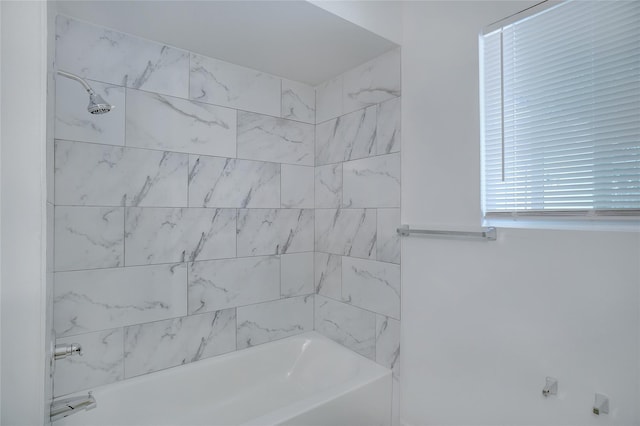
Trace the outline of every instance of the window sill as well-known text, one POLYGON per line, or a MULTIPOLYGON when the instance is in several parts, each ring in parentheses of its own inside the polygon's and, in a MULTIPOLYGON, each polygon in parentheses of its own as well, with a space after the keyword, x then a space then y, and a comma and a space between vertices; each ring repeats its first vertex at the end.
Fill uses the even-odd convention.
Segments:
POLYGON ((583 217, 576 218, 528 217, 512 218, 483 218, 482 226, 492 226, 498 228, 544 229, 551 230, 601 231, 618 232, 636 232, 640 233, 640 219, 634 218, 631 219, 627 218, 618 220, 609 218, 601 218, 587 219, 583 217))

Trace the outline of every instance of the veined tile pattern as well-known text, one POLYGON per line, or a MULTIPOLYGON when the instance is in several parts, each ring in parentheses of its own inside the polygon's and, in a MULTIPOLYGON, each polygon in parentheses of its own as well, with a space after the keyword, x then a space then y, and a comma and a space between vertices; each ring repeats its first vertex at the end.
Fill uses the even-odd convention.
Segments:
POLYGON ((400 238, 396 230, 401 226, 400 209, 377 209, 377 260, 385 262, 400 263, 400 238))
POLYGON ((89 82, 93 90, 116 107, 108 114, 94 115, 88 114, 86 106, 87 102, 87 94, 76 82, 61 76, 56 76, 56 102, 55 139, 62 139, 123 146, 125 142, 125 88, 93 81, 89 82))
POLYGON ((59 69, 77 74, 90 79, 133 88, 186 98, 188 97, 188 87, 189 59, 188 52, 164 45, 71 19, 58 14, 56 25, 56 64, 59 69))
POLYGON ((55 277, 54 306, 54 326, 57 336, 61 337, 102 330, 185 315, 187 306, 184 284, 188 276, 185 264, 171 264, 139 267, 102 269, 67 272, 56 272, 55 277))
POLYGON ((79 357, 75 356, 69 357, 55 361, 54 384, 54 396, 56 397, 72 393, 121 380, 123 376, 123 328, 108 330, 57 339, 56 344, 62 345, 76 343, 80 344, 83 349, 83 356, 79 357))
POLYGON ((316 123, 321 123, 330 119, 335 118, 343 114, 343 102, 342 98, 343 86, 343 77, 342 75, 316 86, 316 123))
POLYGON ((325 253, 315 252, 315 283, 316 293, 336 300, 342 300, 342 256, 325 253))
POLYGON ((342 206, 342 196, 343 180, 342 163, 338 163, 324 166, 319 166, 315 168, 315 208, 337 208, 342 206))
POLYGON ((351 70, 344 74, 344 83, 343 96, 344 112, 347 113, 369 105, 376 104, 392 98, 400 96, 401 90, 400 49, 397 48, 351 70))
POLYGON ((281 168, 280 164, 227 158, 196 156, 191 155, 189 159, 190 166, 189 179, 189 207, 268 208, 280 208, 281 194, 280 184, 281 180, 281 168))
POLYGON ((194 262, 189 265, 188 290, 188 308, 189 314, 200 313, 277 299, 280 297, 280 259, 275 256, 239 258, 210 261, 194 262))
POLYGON ((343 203, 345 207, 400 207, 400 154, 396 153, 343 163, 343 203))
POLYGON ((380 104, 378 108, 378 116, 376 137, 377 141, 377 153, 380 155, 400 151, 401 141, 401 97, 391 99, 380 104))
POLYGON ((399 376, 400 335, 400 321, 378 314, 376 317, 376 362, 384 366, 393 370, 394 376, 399 376))
POLYGON ((186 154, 143 150, 103 145, 64 141, 56 141, 55 152, 55 205, 139 206, 183 207, 187 205, 188 158, 186 154))
POLYGON ((305 253, 298 253, 283 255, 281 257, 281 297, 289 297, 314 293, 314 252, 307 252, 305 253))
POLYGON ((317 331, 353 350, 371 359, 375 360, 376 331, 376 314, 353 306, 348 304, 332 300, 316 294, 315 299, 315 327, 317 331))
POLYGON ((368 157, 376 154, 376 133, 377 107, 375 105, 316 125, 316 166, 368 157))
POLYGON ((315 213, 316 239, 315 243, 316 251, 363 258, 376 258, 376 209, 317 209, 315 213))
POLYGON ((125 354, 125 377, 127 378, 187 363, 236 350, 236 316, 235 309, 228 309, 214 312, 126 327, 125 332, 124 346, 125 354))
POLYGON ((257 112, 274 116, 280 116, 281 104, 281 79, 258 71, 215 59, 191 53, 189 97, 192 99, 242 110, 257 112))
POLYGON ((239 209, 237 224, 237 256, 273 255, 298 252, 313 251, 314 241, 314 211, 310 209, 239 209))
POLYGON ((237 144, 238 158, 311 166, 314 166, 314 125, 258 114, 239 111, 238 116, 237 144))
POLYGON ((124 265, 124 208, 118 207, 73 207, 57 206, 55 210, 55 271, 116 267, 124 265))
POLYGON ((235 250, 236 209, 181 208, 127 208, 125 222, 125 262, 126 266, 135 265, 180 262, 234 257, 235 250))
POLYGON ((281 206, 284 208, 314 208, 314 168, 306 166, 299 166, 284 164, 282 166, 282 193, 281 206))
POLYGON ((128 89, 126 99, 126 142, 127 146, 231 157, 235 157, 236 151, 236 111, 231 109, 167 96, 128 89))
POLYGON ((314 88, 305 84, 289 80, 282 79, 282 117, 291 120, 301 121, 306 123, 315 124, 315 92, 314 88))
POLYGON ((314 326, 314 295, 294 297, 254 305, 237 307, 237 337, 238 350, 312 330, 314 326))
POLYGON ((359 259, 348 257, 342 257, 342 295, 345 300, 356 306, 399 319, 400 315, 400 266, 395 264, 359 259))

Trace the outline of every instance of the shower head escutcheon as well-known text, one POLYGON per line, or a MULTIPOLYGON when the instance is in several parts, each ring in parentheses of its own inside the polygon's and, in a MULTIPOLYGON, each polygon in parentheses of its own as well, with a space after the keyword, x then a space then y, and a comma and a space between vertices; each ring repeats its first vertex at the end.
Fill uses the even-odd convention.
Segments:
POLYGON ((58 69, 57 73, 62 76, 79 82, 89 94, 89 104, 87 108, 88 112, 92 114, 103 114, 108 112, 115 107, 104 100, 100 95, 95 93, 88 83, 82 78, 74 74, 59 70, 58 69))

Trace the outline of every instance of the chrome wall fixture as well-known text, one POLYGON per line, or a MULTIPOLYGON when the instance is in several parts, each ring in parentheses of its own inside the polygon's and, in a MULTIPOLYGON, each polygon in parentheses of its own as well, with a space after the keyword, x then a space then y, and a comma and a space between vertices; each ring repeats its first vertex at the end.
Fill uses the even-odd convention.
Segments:
POLYGON ((493 227, 482 228, 482 230, 477 232, 467 231, 441 230, 417 229, 413 229, 408 225, 403 225, 397 229, 397 233, 401 236, 408 236, 415 234, 426 236, 452 238, 464 238, 481 239, 489 241, 497 241, 497 229, 493 227))
POLYGON ((80 83, 83 87, 89 94, 89 104, 87 108, 88 112, 95 115, 99 114, 103 114, 108 112, 116 106, 111 105, 106 101, 99 95, 95 93, 88 83, 82 78, 74 74, 60 70, 58 70, 57 73, 62 76, 76 81, 80 83))

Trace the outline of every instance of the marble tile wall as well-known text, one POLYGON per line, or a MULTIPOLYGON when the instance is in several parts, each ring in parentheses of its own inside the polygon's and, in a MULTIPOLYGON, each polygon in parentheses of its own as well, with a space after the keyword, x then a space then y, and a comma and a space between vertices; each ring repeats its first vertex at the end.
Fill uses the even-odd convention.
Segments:
POLYGON ((397 48, 316 87, 315 204, 315 329, 332 339, 394 371, 394 383, 399 379, 401 290, 400 279, 400 242, 395 230, 400 224, 401 165, 400 160, 401 129, 400 122, 400 52, 397 48))
POLYGON ((314 329, 315 135, 315 91, 313 87, 128 35, 58 16, 56 41, 57 67, 84 76, 98 93, 117 107, 109 114, 93 116, 86 112, 86 94, 76 82, 57 77, 55 136, 55 206, 52 211, 55 233, 54 325, 58 343, 81 343, 85 355, 56 361, 54 393, 59 396, 275 340, 314 329))

